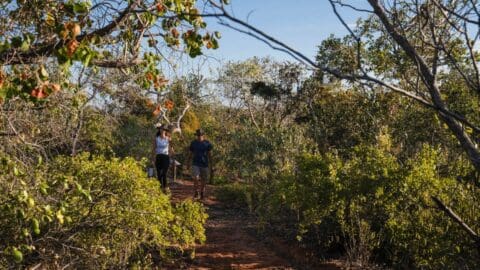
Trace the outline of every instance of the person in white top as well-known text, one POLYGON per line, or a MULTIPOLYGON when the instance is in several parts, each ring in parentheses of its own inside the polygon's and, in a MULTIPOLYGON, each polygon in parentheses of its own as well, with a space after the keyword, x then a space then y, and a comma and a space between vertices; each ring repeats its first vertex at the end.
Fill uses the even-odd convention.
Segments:
POLYGON ((169 168, 170 162, 170 157, 173 153, 173 150, 170 144, 171 137, 169 135, 169 131, 167 127, 163 125, 156 125, 157 129, 157 132, 154 140, 153 147, 154 158, 152 158, 153 163, 154 162, 157 173, 157 177, 161 185, 162 190, 165 191, 167 187, 167 173, 169 168))

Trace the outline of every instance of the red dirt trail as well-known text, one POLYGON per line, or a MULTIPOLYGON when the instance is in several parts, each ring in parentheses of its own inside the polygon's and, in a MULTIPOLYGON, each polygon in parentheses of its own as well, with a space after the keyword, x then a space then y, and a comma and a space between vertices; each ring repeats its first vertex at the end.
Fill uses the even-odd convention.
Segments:
MULTIPOLYGON (((208 185, 206 197, 203 202, 206 207, 209 217, 206 224, 206 232, 207 240, 205 244, 196 246, 196 257, 190 264, 181 268, 194 270, 213 269, 320 269, 325 270, 342 269, 333 264, 326 264, 320 268, 302 267, 296 267, 286 258, 289 256, 282 256, 281 246, 285 250, 285 244, 278 243, 280 250, 274 250, 276 245, 268 244, 253 233, 254 229, 254 221, 249 217, 237 209, 228 209, 213 197, 213 187, 208 185)), ((179 180, 177 180, 170 188, 173 201, 179 201, 192 198, 193 192, 193 187, 192 182, 179 180)))

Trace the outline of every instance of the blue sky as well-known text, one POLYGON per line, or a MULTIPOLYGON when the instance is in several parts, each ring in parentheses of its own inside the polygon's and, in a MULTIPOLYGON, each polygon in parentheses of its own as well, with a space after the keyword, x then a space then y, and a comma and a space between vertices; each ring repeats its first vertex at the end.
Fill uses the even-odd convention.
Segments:
MULTIPOLYGON (((346 34, 346 30, 335 15, 332 8, 327 0, 231 0, 230 8, 236 17, 244 20, 248 19, 249 23, 300 51, 310 58, 314 58, 316 54, 316 49, 323 39, 327 38, 330 34, 341 35, 346 34)), ((217 24, 214 19, 208 19, 208 29, 222 31, 222 38, 220 42, 220 48, 216 51, 206 53, 220 60, 241 60, 255 56, 271 56, 280 60, 291 59, 288 55, 271 49, 265 44, 251 37, 217 24)), ((348 24, 354 23, 360 15, 345 8, 340 10, 348 24)), ((350 3, 363 7, 367 7, 366 1, 360 0, 350 0, 350 3)))
MULTIPOLYGON (((238 18, 246 21, 248 16, 249 23, 299 51, 313 60, 317 52, 317 46, 326 38, 332 34, 339 36, 345 35, 347 31, 335 15, 328 0, 231 0, 228 10, 238 18)), ((206 18, 208 31, 219 31, 223 34, 220 43, 220 48, 216 50, 203 50, 206 57, 198 57, 194 59, 183 56, 180 63, 178 58, 173 59, 177 64, 174 70, 164 69, 164 71, 168 77, 184 75, 191 72, 199 72, 208 76, 224 63, 231 60, 235 61, 244 60, 255 56, 260 57, 271 57, 280 61, 288 60, 295 61, 292 57, 282 52, 273 50, 264 43, 254 38, 230 29, 218 24, 216 18, 206 18)), ((347 8, 338 8, 342 15, 348 24, 354 24, 362 14, 347 8)), ((358 7, 369 9, 366 0, 348 0, 347 2, 358 7)))

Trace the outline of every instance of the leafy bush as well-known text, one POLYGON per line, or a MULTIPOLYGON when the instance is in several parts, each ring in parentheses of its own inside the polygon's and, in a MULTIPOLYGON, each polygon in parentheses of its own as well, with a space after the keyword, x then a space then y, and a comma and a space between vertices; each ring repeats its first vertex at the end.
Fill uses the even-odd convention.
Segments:
POLYGON ((217 199, 223 202, 227 207, 246 208, 250 208, 251 211, 254 206, 252 197, 254 194, 253 190, 253 186, 245 184, 237 183, 233 183, 231 184, 225 184, 221 186, 217 187, 215 194, 217 199))
POLYGON ((101 156, 93 156, 85 153, 75 157, 59 157, 49 164, 40 164, 35 168, 30 170, 17 164, 4 155, 0 159, 0 226, 2 230, 0 236, 0 266, 11 268, 17 265, 24 267, 40 263, 44 268, 68 265, 77 268, 99 269, 112 268, 124 268, 130 265, 147 265, 151 263, 151 257, 143 246, 154 246, 161 250, 173 245, 182 248, 187 248, 198 242, 205 241, 204 225, 207 215, 201 205, 188 201, 172 206, 168 197, 161 192, 158 182, 145 177, 142 164, 131 158, 119 159, 107 159, 101 156))
POLYGON ((278 177, 267 184, 257 186, 260 202, 257 211, 263 221, 281 231, 287 236, 295 236, 301 243, 325 253, 335 248, 345 252, 352 262, 364 266, 372 261, 389 265, 397 269, 436 269, 471 268, 478 264, 478 257, 473 244, 462 230, 439 210, 430 198, 435 195, 452 207, 471 224, 477 224, 480 217, 473 209, 479 209, 474 203, 479 194, 475 188, 459 183, 456 179, 439 173, 442 157, 440 152, 429 146, 424 146, 423 150, 402 165, 383 145, 367 146, 363 145, 354 148, 349 159, 343 160, 333 154, 321 155, 302 154, 296 161, 296 170, 278 177))

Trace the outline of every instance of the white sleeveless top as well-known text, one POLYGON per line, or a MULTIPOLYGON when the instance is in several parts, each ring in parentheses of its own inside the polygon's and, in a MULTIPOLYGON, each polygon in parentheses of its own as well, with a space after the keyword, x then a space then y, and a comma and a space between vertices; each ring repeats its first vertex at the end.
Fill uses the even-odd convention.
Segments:
POLYGON ((156 151, 155 149, 156 154, 161 154, 168 155, 169 142, 168 138, 164 138, 164 139, 159 136, 157 136, 156 139, 156 151))

